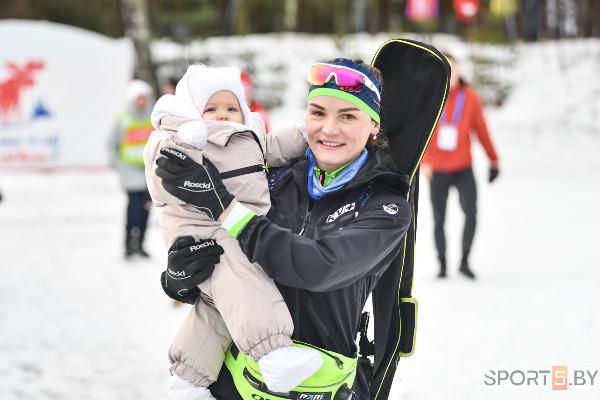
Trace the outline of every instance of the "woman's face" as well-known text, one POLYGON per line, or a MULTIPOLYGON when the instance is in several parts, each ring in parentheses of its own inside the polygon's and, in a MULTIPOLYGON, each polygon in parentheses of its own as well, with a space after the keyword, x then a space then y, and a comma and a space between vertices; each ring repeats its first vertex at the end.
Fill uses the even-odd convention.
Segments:
POLYGON ((332 173, 341 167, 357 159, 365 146, 370 135, 379 131, 380 125, 372 120, 367 113, 354 104, 340 98, 328 96, 316 96, 309 100, 306 118, 306 128, 308 139, 308 144, 314 154, 318 168, 328 173, 332 173))

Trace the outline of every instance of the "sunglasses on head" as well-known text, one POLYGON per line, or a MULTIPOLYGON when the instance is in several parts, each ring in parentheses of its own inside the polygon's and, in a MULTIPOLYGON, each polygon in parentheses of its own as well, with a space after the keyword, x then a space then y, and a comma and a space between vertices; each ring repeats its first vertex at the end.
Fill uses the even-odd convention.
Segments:
POLYGON ((365 85, 376 94, 378 100, 381 101, 379 91, 373 82, 364 74, 356 70, 343 66, 327 64, 316 64, 311 67, 308 76, 308 82, 312 85, 323 85, 333 79, 341 90, 348 92, 359 92, 363 89, 365 85))

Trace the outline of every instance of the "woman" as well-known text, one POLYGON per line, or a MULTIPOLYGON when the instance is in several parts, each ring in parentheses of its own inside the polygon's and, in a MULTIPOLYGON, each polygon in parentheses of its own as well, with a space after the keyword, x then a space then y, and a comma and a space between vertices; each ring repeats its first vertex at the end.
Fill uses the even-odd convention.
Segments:
POLYGON ((460 272, 468 278, 474 279, 475 275, 470 269, 468 260, 474 236, 476 223, 476 186, 471 164, 471 134, 476 133, 490 160, 489 180, 490 184, 498 175, 498 159, 489 135, 483 114, 483 108, 475 91, 463 81, 459 66, 452 56, 446 55, 452 65, 452 70, 448 100, 437 127, 421 162, 421 172, 431 183, 431 199, 433 208, 435 227, 435 240, 440 266, 439 278, 446 278, 446 246, 444 226, 448 193, 451 186, 455 186, 459 194, 461 207, 465 215, 460 272))
MULTIPOLYGON (((209 209, 238 241, 242 250, 252 262, 258 262, 277 284, 291 312, 294 323, 294 339, 318 348, 337 361, 357 358, 357 351, 354 339, 364 305, 380 276, 396 255, 411 220, 411 210, 405 199, 408 188, 408 177, 398 172, 391 159, 382 150, 386 142, 380 131, 379 107, 381 88, 379 71, 359 60, 337 59, 313 66, 309 74, 309 100, 306 117, 306 130, 309 149, 302 159, 270 175, 271 208, 267 216, 258 217, 238 203, 225 189, 214 166, 206 158, 203 165, 165 153, 165 157, 158 160, 157 174, 162 178, 165 189, 187 203, 199 208, 209 209), (201 192, 192 192, 185 188, 185 180, 206 189, 201 192)), ((240 378, 229 363, 221 372, 217 381, 209 387, 216 399, 242 399, 253 398, 238 385, 240 378)), ((348 385, 355 393, 356 399, 369 399, 368 381, 360 367, 355 367, 348 385)), ((283 394, 267 393, 269 398, 287 398, 283 394)))

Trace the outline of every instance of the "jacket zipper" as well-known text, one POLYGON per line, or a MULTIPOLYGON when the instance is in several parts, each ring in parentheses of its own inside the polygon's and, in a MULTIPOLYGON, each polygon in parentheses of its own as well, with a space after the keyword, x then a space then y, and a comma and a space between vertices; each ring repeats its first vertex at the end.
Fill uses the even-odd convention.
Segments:
POLYGON ((303 236, 304 232, 310 221, 311 213, 311 211, 307 211, 304 219, 302 227, 299 233, 300 236, 303 236))
MULTIPOLYGON (((305 231, 310 221, 311 213, 310 200, 311 202, 310 195, 308 195, 308 198, 306 207, 306 211, 303 223, 300 232, 297 234, 300 236, 304 236, 305 231)), ((307 177, 308 173, 309 163, 307 163, 306 171, 305 172, 304 176, 307 177)), ((308 182, 306 182, 306 187, 308 187, 308 182)), ((314 209, 314 204, 313 207, 314 209)))
MULTIPOLYGON (((338 357, 331 354, 318 347, 302 342, 303 344, 316 350, 334 359, 339 369, 343 369, 343 363, 338 357)), ((311 214, 310 205, 310 198, 307 204, 307 209, 303 223, 299 235, 302 236, 304 235, 306 227, 307 227, 310 221, 311 214)), ((317 200, 313 205, 313 209, 314 208, 319 200, 317 200)), ((296 295, 299 296, 299 289, 295 289, 297 290, 296 295)), ((297 299, 297 304, 299 304, 299 299, 297 299)))
POLYGON ((334 359, 339 369, 343 369, 343 361, 338 357, 318 347, 302 342, 302 344, 308 347, 310 347, 334 359))
MULTIPOLYGON (((300 288, 295 288, 295 294, 296 306, 294 310, 294 314, 296 323, 294 325, 295 327, 294 332, 293 339, 298 339, 300 336, 300 288)), ((304 236, 305 230, 308 225, 310 221, 311 212, 310 207, 310 197, 307 203, 306 211, 303 223, 300 231, 298 236, 304 236)))

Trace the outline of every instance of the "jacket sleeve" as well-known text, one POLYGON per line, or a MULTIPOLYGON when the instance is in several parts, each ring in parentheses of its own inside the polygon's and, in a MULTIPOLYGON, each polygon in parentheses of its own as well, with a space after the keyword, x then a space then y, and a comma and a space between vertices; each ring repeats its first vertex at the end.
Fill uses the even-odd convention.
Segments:
POLYGON ((373 195, 365 205, 353 222, 341 229, 315 240, 296 234, 271 222, 265 216, 253 217, 238 237, 242 250, 252 262, 258 262, 269 276, 275 281, 288 286, 319 292, 345 288, 363 276, 383 272, 398 250, 411 221, 412 214, 409 205, 403 198, 388 192, 387 194, 373 195))
POLYGON ((271 131, 266 137, 266 151, 267 165, 270 167, 280 167, 289 163, 293 160, 303 155, 306 151, 308 147, 307 143, 300 132, 297 128, 297 121, 271 131))
POLYGON ((484 148, 491 162, 497 162, 498 158, 491 140, 485 120, 483 112, 483 107, 480 100, 478 95, 472 90, 472 99, 474 106, 473 116, 474 120, 472 125, 476 132, 479 141, 484 148))

